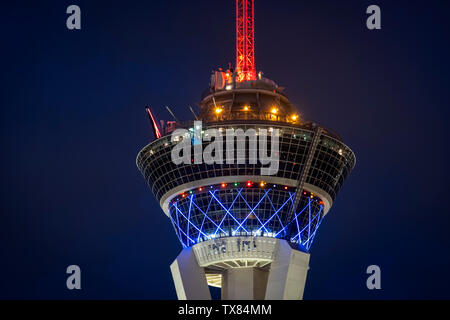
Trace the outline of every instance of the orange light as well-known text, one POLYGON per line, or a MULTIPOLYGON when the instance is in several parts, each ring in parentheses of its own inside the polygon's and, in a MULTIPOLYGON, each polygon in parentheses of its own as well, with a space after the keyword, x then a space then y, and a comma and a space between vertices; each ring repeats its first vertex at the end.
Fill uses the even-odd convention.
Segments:
POLYGON ((200 192, 204 190, 203 189, 201 186, 199 189, 200 192))
POLYGON ((277 114, 278 112, 278 108, 275 107, 271 109, 271 113, 273 114, 277 114))
POLYGON ((298 115, 295 114, 291 116, 292 120, 295 121, 298 119, 298 115))
POLYGON ((286 186, 283 188, 286 190, 288 190, 288 187, 286 186))
POLYGON ((261 181, 260 186, 261 187, 263 188, 266 184, 264 181, 261 181))
POLYGON ((219 107, 218 106, 215 110, 215 113, 218 114, 222 113, 223 111, 223 109, 219 107))
POLYGON ((243 110, 245 111, 249 111, 250 109, 250 107, 248 106, 244 106, 243 110))
POLYGON ((228 185, 226 183, 222 183, 221 186, 223 188, 224 188, 228 185))

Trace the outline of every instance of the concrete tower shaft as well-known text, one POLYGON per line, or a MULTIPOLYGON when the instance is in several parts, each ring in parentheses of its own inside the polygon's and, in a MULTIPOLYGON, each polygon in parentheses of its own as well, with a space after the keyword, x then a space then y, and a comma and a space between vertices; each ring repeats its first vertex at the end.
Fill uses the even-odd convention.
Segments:
POLYGON ((239 82, 244 81, 256 80, 255 54, 254 17, 254 0, 236 0, 236 69, 238 76, 237 78, 239 82))

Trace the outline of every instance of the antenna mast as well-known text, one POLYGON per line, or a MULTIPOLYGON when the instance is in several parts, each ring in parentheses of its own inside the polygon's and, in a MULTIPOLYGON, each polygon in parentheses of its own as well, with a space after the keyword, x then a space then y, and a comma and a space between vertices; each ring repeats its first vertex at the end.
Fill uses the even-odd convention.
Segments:
POLYGON ((236 56, 236 61, 237 81, 241 82, 244 81, 256 80, 256 75, 254 41, 254 0, 236 0, 236 41, 237 45, 236 56))
POLYGON ((147 107, 145 108, 149 117, 152 127, 154 135, 156 139, 160 139, 162 136, 160 128, 154 116, 149 107, 147 107))

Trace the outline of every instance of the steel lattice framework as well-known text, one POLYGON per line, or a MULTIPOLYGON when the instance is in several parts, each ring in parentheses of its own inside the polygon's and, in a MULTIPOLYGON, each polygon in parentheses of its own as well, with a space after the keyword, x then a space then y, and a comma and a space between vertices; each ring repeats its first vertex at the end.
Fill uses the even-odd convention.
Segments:
POLYGON ((295 192, 278 193, 271 189, 264 190, 255 197, 256 193, 250 193, 244 188, 223 191, 219 189, 209 190, 201 194, 191 194, 185 198, 172 201, 170 205, 169 214, 179 240, 184 247, 190 247, 200 242, 221 237, 238 236, 259 236, 285 239, 289 241, 292 246, 303 251, 309 251, 315 236, 324 216, 323 205, 316 199, 304 196, 296 213, 289 222, 288 217, 294 204, 295 192))
POLYGON ((255 39, 254 34, 254 0, 236 0, 236 40, 237 44, 236 49, 236 62, 237 80, 241 82, 242 81, 256 80, 255 53, 255 48, 254 43, 255 39))

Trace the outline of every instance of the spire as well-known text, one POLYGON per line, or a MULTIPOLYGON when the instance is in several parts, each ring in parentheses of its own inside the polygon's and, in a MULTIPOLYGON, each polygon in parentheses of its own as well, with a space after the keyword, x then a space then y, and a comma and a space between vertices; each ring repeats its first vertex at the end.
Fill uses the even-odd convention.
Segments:
POLYGON ((254 43, 254 0, 236 0, 236 70, 238 75, 237 79, 239 82, 252 80, 256 80, 255 56, 254 43))

